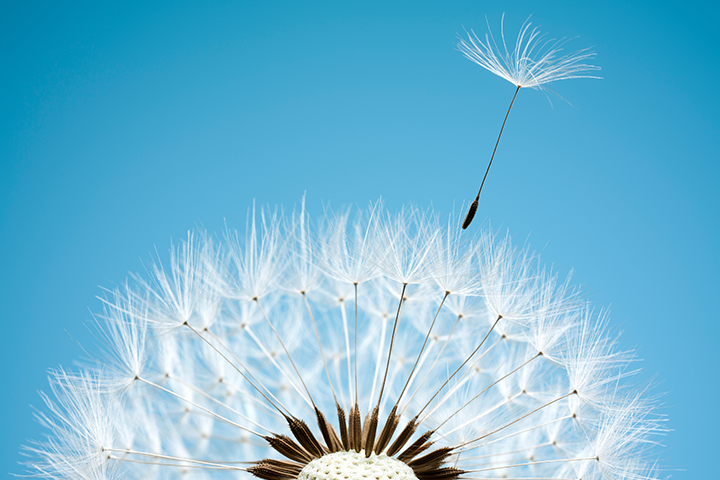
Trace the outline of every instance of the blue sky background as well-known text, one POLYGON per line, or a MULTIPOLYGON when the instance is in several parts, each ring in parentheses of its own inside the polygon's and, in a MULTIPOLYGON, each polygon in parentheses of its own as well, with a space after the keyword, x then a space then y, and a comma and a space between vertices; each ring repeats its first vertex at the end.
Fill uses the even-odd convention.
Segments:
POLYGON ((46 369, 81 357, 80 344, 94 343, 85 325, 99 308, 100 287, 123 281, 129 271, 141 271, 156 246, 161 253, 198 224, 217 232, 227 223, 241 229, 251 201, 292 208, 306 191, 309 210, 319 216, 324 205, 365 204, 382 196, 392 210, 410 201, 446 212, 474 196, 514 87, 463 58, 455 49, 456 34, 466 28, 485 33, 485 16, 498 28, 502 11, 511 38, 528 16, 552 37, 577 37, 568 48, 594 47, 604 80, 574 80, 550 85, 572 105, 530 89, 520 91, 483 195, 478 216, 530 243, 563 274, 573 268, 589 299, 612 310, 612 322, 624 331, 623 345, 638 350, 648 377, 655 374, 672 430, 665 438, 661 464, 674 479, 716 478, 720 403, 717 302, 720 297, 718 121, 718 7, 716 2, 467 2, 202 2, 4 2, 0 12, 0 307, 3 392, 0 396, 0 472, 21 473, 19 446, 42 435, 29 406, 42 404, 36 391, 46 388, 46 369))

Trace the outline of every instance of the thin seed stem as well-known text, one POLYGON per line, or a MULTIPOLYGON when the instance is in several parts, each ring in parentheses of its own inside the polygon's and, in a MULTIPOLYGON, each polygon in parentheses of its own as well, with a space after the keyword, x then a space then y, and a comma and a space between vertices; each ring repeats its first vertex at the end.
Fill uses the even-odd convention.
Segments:
MULTIPOLYGON (((442 422, 437 428, 439 428, 474 401, 485 393, 491 388, 496 385, 501 381, 507 378, 511 375, 515 373, 538 357, 543 356, 539 353, 534 356, 522 364, 500 378, 496 380, 464 404, 442 422)), ((439 402, 423 419, 423 421, 441 406, 443 402, 439 402)), ((446 435, 456 430, 461 427, 458 427, 445 434, 446 435)))
MULTIPOLYGON (((460 425, 440 436, 437 438, 444 438, 450 435, 458 430, 483 418, 499 409, 504 406, 509 404, 519 397, 524 393, 521 391, 509 397, 504 399, 496 404, 490 408, 477 415, 470 420, 460 425)), ((443 425, 450 419, 445 419, 441 425, 443 425)), ((457 413, 458 411, 454 412, 457 413)))
MULTIPOLYGON (((466 457, 465 460, 474 460, 492 457, 494 458, 496 457, 509 455, 522 452, 529 450, 533 450, 541 448, 548 446, 553 445, 554 442, 551 441, 511 451, 498 453, 494 453, 488 454, 469 457, 466 457)), ((465 449, 461 452, 467 452, 472 450, 483 446, 488 444, 483 444, 467 449, 465 449)))
POLYGON ((501 478, 503 480, 579 480, 576 478, 569 478, 547 477, 467 477, 463 476, 462 478, 465 480, 497 480, 501 478))
MULTIPOLYGON (((487 442, 480 445, 477 447, 481 447, 489 445, 526 432, 552 424, 561 421, 567 420, 573 418, 573 414, 557 418, 542 424, 536 425, 532 427, 512 433, 498 439, 487 442)), ((554 442, 550 442, 547 444, 551 444, 554 442)))
POLYGON ((489 467, 481 469, 466 470, 467 473, 481 472, 501 469, 510 468, 529 466, 533 465, 564 462, 587 461, 596 460, 596 457, 587 457, 585 458, 559 459, 537 461, 520 464, 507 465, 503 466, 489 467))
MULTIPOLYGON (((348 381, 349 395, 350 403, 353 397, 352 376, 351 351, 349 341, 349 335, 347 321, 347 316, 346 312, 344 299, 340 299, 343 324, 347 356, 348 381)), ((338 376, 339 379, 339 373, 338 376)))
POLYGON ((512 421, 501 427, 481 436, 463 443, 457 446, 458 449, 466 446, 488 437, 514 424, 531 415, 544 408, 572 395, 578 393, 574 390, 567 394, 561 396, 531 411, 512 421))
MULTIPOLYGON (((290 410, 282 404, 272 392, 259 380, 253 375, 251 370, 247 369, 244 365, 227 346, 223 343, 221 339, 208 330, 207 333, 239 363, 247 372, 250 376, 274 401, 278 405, 284 409, 289 414, 291 414, 290 410)), ((253 383, 249 381, 245 375, 242 376, 267 400, 270 401, 267 396, 262 393, 253 383)), ((278 408, 271 402, 270 402, 277 410, 284 420, 287 416, 278 408)), ((306 401, 307 405, 311 405, 304 396, 300 396, 306 401)), ((219 352, 214 345, 210 344, 212 348, 219 352)))
POLYGON ((386 365, 385 371, 383 379, 377 404, 379 406, 381 402, 386 382, 395 339, 398 325, 403 304, 404 299, 404 295, 407 285, 406 283, 403 283, 403 287, 401 292, 400 299, 393 327, 388 355, 386 365))
MULTIPOLYGON (((238 443, 252 446, 256 447, 267 448, 268 445, 266 440, 264 439, 260 442, 256 442, 252 441, 247 438, 238 437, 234 438, 211 434, 206 438, 211 438, 220 441, 231 443, 238 443)), ((257 462, 247 461, 236 461, 227 463, 239 463, 254 464, 257 462)))
POLYGON ((289 352, 277 331, 264 310, 260 304, 258 298, 255 298, 254 301, 258 306, 267 322, 271 328, 286 354, 293 367, 305 390, 308 396, 313 407, 315 407, 315 404, 311 394, 289 352))
POLYGON ((189 468, 212 470, 228 470, 243 471, 247 470, 241 467, 227 466, 217 466, 203 465, 189 464, 167 463, 156 461, 146 461, 121 457, 120 456, 110 455, 108 459, 124 462, 160 466, 168 467, 189 468))
POLYGON ((337 405, 337 397, 329 373, 326 362, 322 345, 318 329, 305 292, 302 292, 303 298, 312 322, 315 331, 319 349, 321 357, 328 381, 334 400, 337 405))
POLYGON ((270 362, 283 376, 297 393, 308 405, 312 406, 312 402, 308 399, 302 391, 296 384, 290 376, 290 374, 279 364, 277 360, 267 349, 256 335, 249 325, 246 325, 244 330, 252 339, 270 362))
POLYGON ((189 388, 195 392, 210 400, 215 403, 227 409, 241 418, 266 431, 267 432, 272 434, 273 432, 250 418, 244 415, 225 403, 219 400, 195 386, 179 378, 169 374, 168 378, 172 380, 176 381, 189 388))
POLYGON ((504 119, 488 165, 476 197, 467 214, 463 223, 462 228, 465 229, 469 226, 472 221, 476 211, 480 195, 494 158, 501 137, 512 106, 521 87, 522 86, 518 85, 504 119))
POLYGON ((467 358, 448 378, 441 386, 431 398, 423 407, 418 413, 419 416, 430 404, 459 371, 464 367, 483 345, 495 327, 502 317, 500 314, 491 328, 480 343, 476 348, 467 358))
POLYGON ((454 468, 457 468, 460 460, 460 457, 463 452, 458 452, 456 455, 454 464, 454 468))
POLYGON ((396 405, 397 406, 402 398, 408 386, 423 353, 440 312, 447 298, 450 294, 450 292, 446 291, 442 300, 438 308, 431 324, 426 335, 420 351, 417 356, 416 360, 413 366, 406 382, 397 400, 396 405))
MULTIPOLYGON (((233 390, 233 394, 237 394, 246 400, 263 409, 266 413, 275 417, 276 418, 284 420, 284 416, 279 413, 276 410, 269 406, 259 399, 251 395, 241 387, 223 378, 222 383, 233 390)), ((178 377, 170 377, 176 379, 178 377)))
POLYGON ((226 418, 176 393, 153 382, 140 377, 136 377, 137 380, 159 389, 195 407, 224 422, 248 432, 261 438, 265 436, 251 429, 241 425, 226 418))
MULTIPOLYGON (((425 363, 430 356, 433 348, 439 343, 433 339, 430 339, 429 344, 419 361, 418 366, 414 373, 409 377, 408 382, 408 389, 404 392, 408 394, 410 388, 415 380, 416 380, 421 368, 425 365, 425 363)), ((399 408, 401 415, 407 407, 407 403, 405 401, 405 395, 398 398, 397 404, 399 408), (402 408, 400 404, 404 404, 402 408)))
POLYGON ((450 333, 446 339, 441 349, 438 353, 436 357, 422 381, 414 391, 412 395, 405 404, 405 405, 402 409, 401 413, 403 413, 411 403, 413 399, 421 389, 422 387, 429 377, 442 355, 442 354, 449 343, 456 328, 462 318, 462 315, 458 315, 458 317, 450 333))
POLYGON ((469 365, 466 371, 462 374, 458 380, 438 402, 438 403, 433 409, 433 413, 441 405, 445 403, 449 399, 468 382, 471 380, 473 375, 475 366, 487 355, 492 352, 492 350, 502 342, 503 338, 501 337, 494 343, 487 348, 482 354, 477 357, 473 363, 469 365))
MULTIPOLYGON (((146 452, 135 451, 135 450, 111 448, 103 448, 103 451, 113 452, 145 456, 166 460, 179 461, 218 468, 218 467, 223 468, 246 471, 246 468, 242 467, 236 467, 221 463, 196 460, 146 452)), ((114 459, 128 461, 134 461, 131 459, 126 459, 118 457, 110 457, 114 459)), ((171 466, 171 465, 154 462, 151 462, 158 465, 171 466)), ((176 465, 179 466, 190 467, 186 465, 176 465)))
POLYGON ((358 284, 356 281, 354 284, 354 318, 355 316, 354 323, 354 372, 355 394, 355 403, 357 406, 358 400, 358 358, 357 351, 358 327, 358 284))
MULTIPOLYGON (((266 400, 282 415, 284 415, 280 407, 284 409, 289 413, 288 409, 282 405, 262 383, 258 381, 258 384, 262 386, 277 403, 274 402, 253 383, 243 371, 242 371, 232 362, 214 345, 210 342, 194 328, 189 323, 185 322, 184 325, 185 325, 205 342, 215 351, 235 370, 266 400)), ((215 338, 225 350, 230 351, 221 341, 208 330, 206 330, 209 334, 215 338)), ((243 369, 247 370, 241 362, 233 354, 233 358, 241 365, 243 369)), ((248 373, 256 382, 257 380, 248 369, 248 373)))
POLYGON ((369 413, 372 409, 374 394, 377 384, 379 374, 382 363, 382 355, 387 329, 387 325, 390 320, 383 316, 380 320, 382 323, 381 327, 380 336, 378 343, 377 358, 375 364, 375 370, 373 376, 373 381, 368 402, 368 411, 369 413))

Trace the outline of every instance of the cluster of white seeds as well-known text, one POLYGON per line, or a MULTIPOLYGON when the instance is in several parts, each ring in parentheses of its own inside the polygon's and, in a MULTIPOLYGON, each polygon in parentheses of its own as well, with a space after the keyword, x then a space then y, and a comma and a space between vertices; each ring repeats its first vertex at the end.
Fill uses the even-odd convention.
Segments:
MULTIPOLYGON (((36 459, 29 465, 34 473, 48 478, 97 479, 132 478, 250 478, 248 467, 264 458, 283 459, 264 439, 268 434, 290 435, 284 412, 310 424, 317 439, 323 439, 315 426, 315 404, 338 431, 335 401, 348 413, 357 397, 363 418, 378 404, 381 429, 393 405, 401 416, 398 432, 415 416, 420 425, 411 441, 432 428, 434 447, 454 447, 445 465, 466 471, 461 478, 638 479, 654 478, 649 448, 661 427, 652 402, 632 383, 631 354, 618 349, 615 338, 606 334, 604 316, 580 300, 578 291, 542 268, 527 250, 514 248, 508 238, 486 231, 473 236, 459 230, 457 218, 442 223, 433 212, 407 208, 394 216, 376 204, 365 212, 331 214, 313 224, 303 211, 286 217, 267 211, 251 218, 246 233, 227 232, 222 240, 193 235, 172 250, 169 264, 156 263, 147 279, 139 277, 107 298, 100 325, 108 341, 106 354, 77 372, 56 371, 51 378, 53 394, 46 397, 49 412, 41 418, 51 431, 48 439, 31 447, 36 459)), ((354 453, 336 453, 307 463, 300 476, 304 479, 413 479, 413 469, 382 454, 368 459, 354 453)))
POLYGON ((382 454, 378 455, 374 454, 367 458, 363 449, 360 453, 354 451, 346 452, 335 452, 309 462, 300 473, 298 480, 417 480, 413 470, 405 463, 382 454))

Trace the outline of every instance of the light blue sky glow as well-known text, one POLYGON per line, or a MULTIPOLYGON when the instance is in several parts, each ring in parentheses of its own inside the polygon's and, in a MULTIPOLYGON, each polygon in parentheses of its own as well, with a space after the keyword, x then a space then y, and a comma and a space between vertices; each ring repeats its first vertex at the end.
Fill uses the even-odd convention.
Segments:
POLYGON ((485 33, 485 14, 496 29, 504 11, 506 31, 512 39, 527 17, 552 37, 574 37, 567 49, 594 47, 604 80, 570 80, 549 85, 564 98, 521 89, 484 190, 476 223, 509 230, 519 244, 527 241, 563 275, 573 270, 588 299, 611 310, 611 323, 623 331, 623 346, 637 349, 648 379, 655 375, 669 421, 661 463, 675 479, 717 478, 719 375, 720 226, 719 97, 713 79, 719 74, 716 2, 480 2, 206 2, 199 4, 178 2, 5 2, 0 9, 0 273, 2 388, 0 399, 0 472, 22 473, 20 445, 42 435, 30 405, 41 406, 37 390, 47 388, 46 368, 74 363, 95 340, 86 326, 100 306, 101 289, 123 281, 129 271, 141 271, 156 247, 162 253, 197 225, 218 233, 225 224, 242 229, 251 203, 294 206, 306 191, 309 211, 319 217, 325 205, 365 204, 382 196, 393 211, 408 202, 446 212, 474 197, 514 87, 465 59, 454 47, 462 28, 485 33))

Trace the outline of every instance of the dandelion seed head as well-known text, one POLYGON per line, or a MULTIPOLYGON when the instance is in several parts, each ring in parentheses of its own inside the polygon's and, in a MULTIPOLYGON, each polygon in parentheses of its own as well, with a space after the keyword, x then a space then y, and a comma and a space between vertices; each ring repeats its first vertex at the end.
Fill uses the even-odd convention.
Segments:
POLYGON ((266 480, 346 478, 442 480, 489 478, 653 478, 653 440, 663 429, 652 399, 633 386, 632 353, 623 351, 607 330, 607 316, 578 300, 579 292, 541 264, 527 248, 515 248, 509 237, 485 231, 473 236, 458 236, 457 218, 442 220, 432 211, 408 207, 393 215, 376 203, 367 211, 331 213, 314 223, 303 207, 286 217, 271 209, 250 213, 247 233, 225 233, 223 243, 198 233, 173 246, 168 265, 152 264, 147 281, 140 276, 104 298, 104 314, 98 317, 107 344, 105 354, 76 372, 54 371, 41 422, 51 431, 46 441, 29 446, 31 473, 49 478, 262 478, 266 480))

